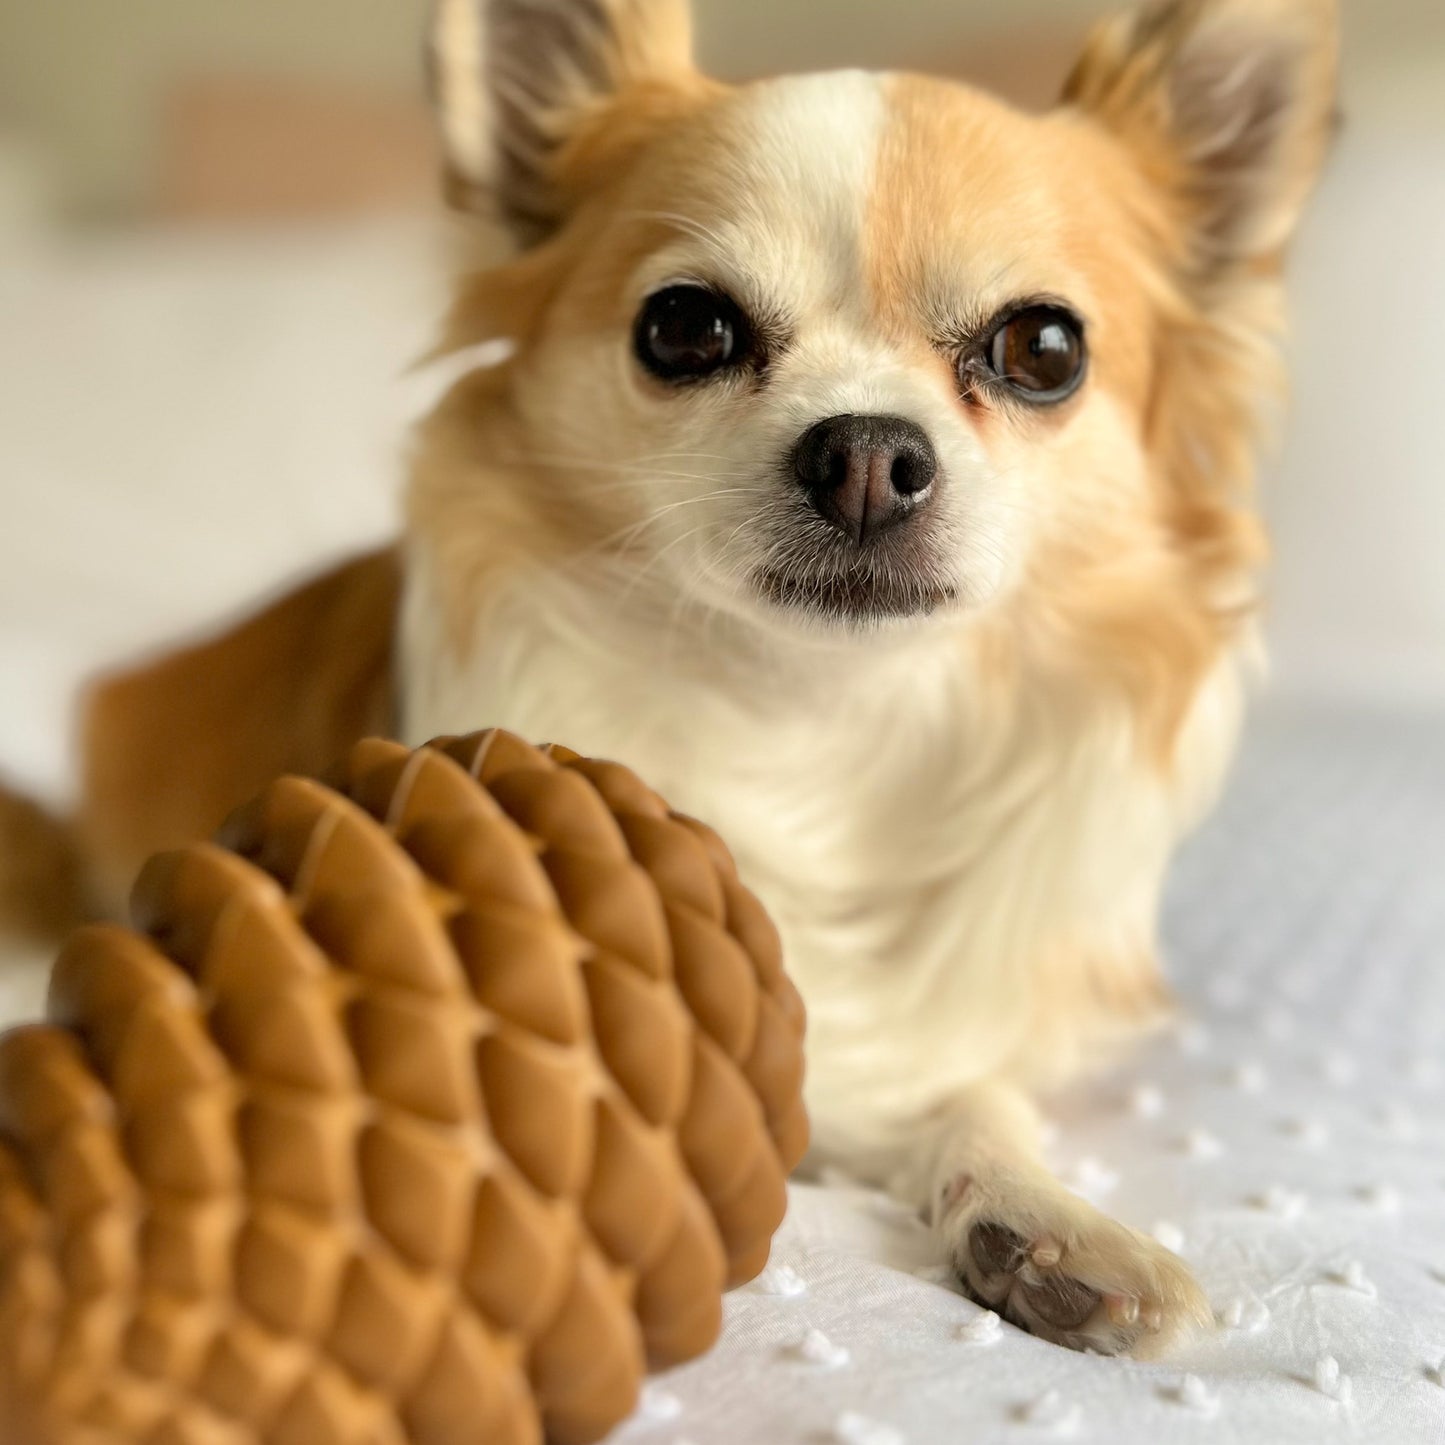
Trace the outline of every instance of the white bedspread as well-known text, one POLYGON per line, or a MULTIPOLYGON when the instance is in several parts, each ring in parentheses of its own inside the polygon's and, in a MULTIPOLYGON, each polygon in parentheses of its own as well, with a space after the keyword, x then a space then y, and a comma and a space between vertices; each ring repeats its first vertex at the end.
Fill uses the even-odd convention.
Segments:
MULTIPOLYGON (((1164 1363, 1145 1365, 1070 1354, 992 1321, 952 1290, 925 1229, 886 1198, 847 1185, 799 1186, 767 1274, 728 1301, 726 1338, 710 1357, 656 1382, 618 1445, 945 1445, 1062 1439, 1125 1445, 1334 1445, 1418 1445, 1445 1440, 1445 735, 1445 718, 1311 718, 1260 724, 1224 810, 1181 860, 1169 916, 1170 949, 1189 1018, 1121 1073, 1056 1106, 1055 1160, 1073 1186, 1180 1251, 1197 1269, 1219 1313, 1219 1329, 1164 1363)), ((42 994, 39 957, 0 959, 0 1021, 32 1016, 42 994)))
POLYGON ((1179 1250, 1196 1267, 1220 1315, 1219 1329, 1166 1362, 1148 1365, 1070 1354, 988 1320, 939 1275, 927 1230, 882 1197, 847 1187, 799 1187, 767 1276, 729 1301, 727 1335, 716 1354, 655 1384, 624 1445, 955 1445, 1062 1438, 1125 1445, 1285 1445, 1351 1441, 1398 1445, 1445 1441, 1445 801, 1445 718, 1310 718, 1260 725, 1224 810, 1181 860, 1168 919, 1174 970, 1190 1020, 1143 1052, 1131 1067, 1057 1108, 1057 1163, 1079 1190, 1179 1250))

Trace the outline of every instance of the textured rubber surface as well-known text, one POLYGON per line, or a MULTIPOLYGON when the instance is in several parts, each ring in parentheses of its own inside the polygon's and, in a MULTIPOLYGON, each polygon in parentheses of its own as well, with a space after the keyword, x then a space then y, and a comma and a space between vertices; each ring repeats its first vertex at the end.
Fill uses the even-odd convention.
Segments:
POLYGON ((785 1177, 804 1149, 801 1002, 783 974, 777 936, 710 829, 673 813, 629 771, 492 732, 416 751, 380 741, 358 745, 332 782, 283 778, 230 820, 217 842, 153 859, 134 891, 134 930, 94 927, 71 938, 53 972, 49 1022, 0 1039, 0 1375, 12 1413, 5 1440, 73 1445, 527 1445, 594 1441, 632 1411, 646 1368, 692 1358, 717 1337, 722 1291, 761 1270, 786 1204, 785 1177))

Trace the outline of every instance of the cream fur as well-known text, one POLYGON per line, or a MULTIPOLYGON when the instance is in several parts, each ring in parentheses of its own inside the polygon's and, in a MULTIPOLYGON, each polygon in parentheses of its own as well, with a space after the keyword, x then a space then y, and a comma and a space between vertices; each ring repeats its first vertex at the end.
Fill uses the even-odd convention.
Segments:
MULTIPOLYGON (((1213 801, 1237 739, 1258 559, 1246 488, 1279 285, 1269 257, 1225 246, 1284 234, 1299 204, 1254 224, 1264 166, 1301 202, 1321 152, 1333 64, 1330 0, 1275 0, 1258 26, 1237 25, 1241 0, 1162 0, 1137 24, 1104 31, 1073 81, 1074 109, 1037 120, 941 82, 847 74, 762 83, 731 92, 682 75, 675 45, 652 73, 582 66, 619 88, 568 100, 580 120, 529 185, 571 209, 514 267, 463 285, 449 344, 509 338, 516 354, 493 372, 464 380, 422 432, 411 498, 401 645, 403 724, 409 741, 494 723, 632 764, 677 805, 716 825, 777 920, 810 1012, 809 1082, 816 1155, 890 1186, 935 1221, 941 1244, 973 1291, 1053 1340, 1111 1350, 1139 1349, 1204 1316, 1204 1299, 1179 1261, 1071 1196, 1040 1164, 1028 1091, 1071 1075, 1168 1012, 1154 954, 1160 892, 1171 851, 1213 801), (759 573, 814 546, 806 505, 785 471, 788 449, 811 423, 844 412, 897 413, 928 431, 943 477, 915 558, 947 600, 930 615, 850 629, 780 609, 759 591, 759 573), (963 398, 939 336, 1023 297, 1065 297, 1088 327, 1093 370, 1080 396, 1055 412, 1017 415, 963 398), (642 376, 629 347, 632 319, 651 293, 684 280, 719 286, 785 336, 760 379, 668 391, 642 376), (1265 68, 1240 63, 1228 101, 1269 129, 1200 154, 1198 125, 1219 125, 1220 35, 1279 39, 1265 68), (1053 1291, 1082 1291, 1086 1317, 1063 1322, 1053 1291), (1320 35, 1317 52, 1298 48, 1304 20, 1320 35)), ((631 0, 596 10, 615 28, 597 43, 638 57, 650 4, 676 35, 677 0, 631 0)))
POLYGON ((493 720, 534 738, 559 740, 633 765, 678 806, 708 820, 730 841, 746 877, 772 909, 810 1011, 809 1102, 820 1152, 839 1163, 870 1155, 979 1079, 1058 1080, 1100 1047, 1162 1017, 1163 999, 1153 985, 1155 916, 1164 868, 1178 839, 1208 807, 1234 747, 1240 708, 1240 665, 1225 660, 1202 691, 1169 777, 1142 759, 1128 710, 1090 699, 1052 678, 1032 679, 1016 696, 981 684, 970 625, 941 623, 908 638, 802 639, 784 632, 750 637, 728 619, 694 611, 664 625, 640 598, 624 606, 565 575, 523 572, 490 605, 467 654, 456 656, 444 643, 427 544, 418 540, 409 558, 404 651, 405 732, 412 742, 493 720), (1096 992, 1082 964, 1092 958, 1109 970, 1138 972, 1139 1005, 1117 1017, 1108 987, 1096 992))

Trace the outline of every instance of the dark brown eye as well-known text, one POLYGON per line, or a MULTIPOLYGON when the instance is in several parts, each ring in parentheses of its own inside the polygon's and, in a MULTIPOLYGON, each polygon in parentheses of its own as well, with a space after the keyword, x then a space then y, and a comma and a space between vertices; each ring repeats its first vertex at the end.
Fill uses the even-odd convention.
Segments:
POLYGON ((727 296, 700 286, 678 285, 659 292, 646 300, 635 329, 635 346, 640 360, 647 369, 665 381, 679 382, 703 379, 748 360, 755 349, 751 329, 741 309, 727 296))
POLYGON ((1017 313, 1002 325, 992 339, 989 361, 997 376, 1032 403, 1059 402, 1073 393, 1080 383, 1086 370, 1086 353, 1081 324, 1064 309, 1040 305, 1017 313))

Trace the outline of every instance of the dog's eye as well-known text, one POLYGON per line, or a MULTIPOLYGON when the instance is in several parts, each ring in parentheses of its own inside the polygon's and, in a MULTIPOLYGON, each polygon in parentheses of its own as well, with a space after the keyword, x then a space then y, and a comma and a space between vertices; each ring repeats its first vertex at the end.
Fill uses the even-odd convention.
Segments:
POLYGON ((988 359, 996 376, 1032 403, 1050 403, 1063 400, 1076 390, 1086 370, 1086 352, 1081 324, 1065 310, 1049 306, 1035 306, 1011 316, 993 336, 988 359))
POLYGON ((742 310, 727 296, 700 286, 678 285, 657 293, 647 300, 638 319, 635 335, 636 352, 645 367, 655 375, 671 383, 701 379, 742 363, 752 355, 754 345, 751 328, 742 310))

